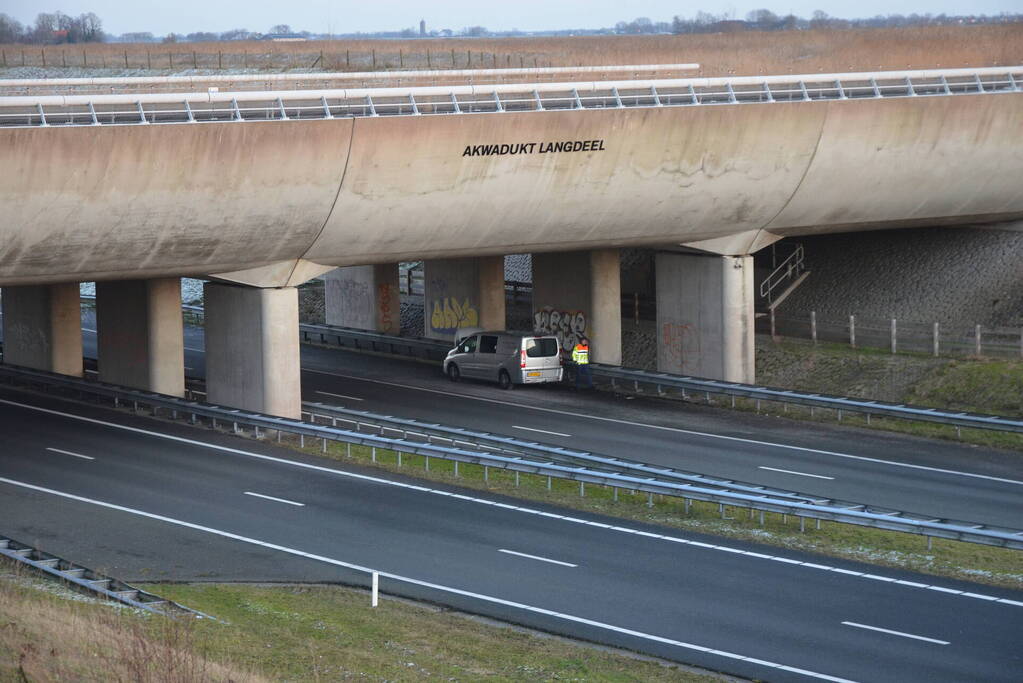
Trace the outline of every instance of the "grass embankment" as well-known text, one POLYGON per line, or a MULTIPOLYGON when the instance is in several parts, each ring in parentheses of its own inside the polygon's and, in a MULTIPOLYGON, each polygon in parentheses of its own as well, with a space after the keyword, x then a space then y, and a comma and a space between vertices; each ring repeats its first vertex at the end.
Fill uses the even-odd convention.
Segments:
MULTIPOLYGON (((785 338, 775 343, 764 337, 757 337, 757 380, 762 384, 796 390, 862 398, 944 409, 1017 417, 1023 416, 1023 361, 977 358, 955 359, 910 353, 891 354, 881 349, 852 349, 846 345, 785 338)), ((1023 435, 979 429, 961 429, 932 423, 872 417, 868 426, 865 416, 845 412, 843 424, 1016 450, 1023 450, 1023 435)), ((808 408, 761 403, 762 411, 790 418, 811 419, 808 408)), ((813 419, 833 423, 837 418, 835 411, 817 409, 813 419)), ((754 404, 748 401, 737 404, 744 409, 754 409, 754 404)))
POLYGON ((214 681, 256 682, 267 679, 235 666, 229 653, 210 657, 192 621, 156 618, 148 613, 113 606, 71 591, 55 581, 36 578, 3 561, 0 569, 0 681, 108 681, 169 682, 214 681))
MULTIPOLYGON (((326 457, 346 462, 355 462, 438 482, 609 516, 683 530, 744 540, 929 574, 1023 590, 1023 556, 1019 551, 934 538, 930 550, 924 537, 845 524, 822 522, 818 530, 815 520, 805 520, 802 532, 799 518, 766 512, 761 525, 759 512, 729 506, 725 507, 723 518, 718 504, 692 501, 688 509, 682 499, 656 495, 650 507, 648 495, 589 484, 581 489, 578 482, 551 479, 549 489, 547 477, 515 473, 459 463, 457 475, 454 462, 431 458, 427 472, 424 457, 403 454, 400 467, 396 453, 377 449, 374 461, 371 449, 357 446, 348 447, 342 444, 330 444, 326 457)), ((284 444, 311 454, 322 455, 320 443, 307 442, 305 449, 299 449, 298 442, 285 439, 284 444)))
POLYGON ((164 618, 102 603, 72 592, 56 583, 13 572, 3 563, 0 572, 0 681, 100 681, 177 682, 212 681, 255 682, 267 680, 312 681, 354 678, 374 680, 417 680, 431 676, 450 681, 494 680, 711 681, 715 678, 593 647, 495 625, 450 612, 384 598, 378 608, 370 608, 368 594, 358 590, 326 586, 158 585, 146 588, 215 616, 219 621, 164 618))

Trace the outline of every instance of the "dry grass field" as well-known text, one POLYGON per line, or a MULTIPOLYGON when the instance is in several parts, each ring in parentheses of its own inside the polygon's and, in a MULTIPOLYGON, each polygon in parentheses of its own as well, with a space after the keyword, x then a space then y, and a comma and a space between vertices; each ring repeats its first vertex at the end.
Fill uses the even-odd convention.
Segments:
POLYGON ((261 41, 163 44, 96 44, 41 47, 14 45, 0 46, 0 67, 31 66, 174 70, 202 69, 329 70, 434 69, 670 63, 700 62, 702 76, 829 72, 947 67, 992 66, 1023 63, 1023 24, 850 30, 827 30, 684 35, 477 39, 349 40, 270 43, 261 41))

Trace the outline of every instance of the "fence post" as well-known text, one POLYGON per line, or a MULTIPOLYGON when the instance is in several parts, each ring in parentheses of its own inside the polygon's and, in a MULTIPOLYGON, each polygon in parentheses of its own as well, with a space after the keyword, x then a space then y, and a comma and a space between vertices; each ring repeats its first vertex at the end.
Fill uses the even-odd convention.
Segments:
POLYGON ((775 310, 772 308, 770 311, 770 329, 771 337, 773 342, 777 342, 776 327, 775 310))
POLYGON ((975 327, 975 356, 981 356, 982 354, 981 329, 981 325, 977 324, 975 327))
POLYGON ((373 49, 372 52, 372 67, 374 71, 376 68, 376 56, 375 49, 373 49))
POLYGON ((404 65, 403 50, 399 48, 399 67, 403 69, 404 65))
POLYGON ((432 69, 431 53, 429 49, 426 52, 427 61, 428 65, 428 69, 432 69))
POLYGON ((151 52, 147 50, 147 67, 150 71, 152 68, 151 52))
POLYGON ((378 572, 373 571, 372 574, 371 607, 378 607, 379 581, 379 576, 378 572))
MULTIPOLYGON (((67 66, 66 59, 66 54, 64 50, 61 51, 62 67, 66 67, 67 66)), ((6 65, 6 57, 4 61, 5 63, 5 67, 6 65)))
POLYGON ((895 354, 897 349, 897 327, 896 318, 891 318, 890 337, 891 335, 890 344, 890 349, 892 354, 895 354))
POLYGON ((815 311, 811 311, 811 334, 812 342, 816 345, 818 340, 817 335, 817 326, 816 315, 815 311))
POLYGON ((850 345, 853 349, 856 347, 855 324, 855 315, 849 315, 849 325, 850 345))
POLYGON ((935 322, 933 325, 933 354, 935 357, 939 356, 939 323, 935 322))
POLYGON ((41 53, 41 57, 42 65, 45 69, 46 66, 45 49, 41 49, 40 51, 41 53))
POLYGON ((350 49, 346 49, 346 69, 350 70, 351 66, 350 53, 350 49))
POLYGON ((129 66, 128 63, 128 59, 127 52, 125 49, 124 54, 124 60, 126 70, 129 66))
POLYGON ((4 68, 7 68, 8 66, 6 52, 5 50, 0 50, 0 54, 2 54, 2 63, 4 68))

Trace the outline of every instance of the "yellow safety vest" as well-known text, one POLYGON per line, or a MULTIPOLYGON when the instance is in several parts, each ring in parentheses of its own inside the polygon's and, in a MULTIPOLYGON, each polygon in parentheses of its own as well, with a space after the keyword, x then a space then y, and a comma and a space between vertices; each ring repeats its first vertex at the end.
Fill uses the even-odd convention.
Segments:
POLYGON ((589 347, 578 344, 573 348, 572 357, 573 361, 578 364, 588 364, 588 359, 589 347))

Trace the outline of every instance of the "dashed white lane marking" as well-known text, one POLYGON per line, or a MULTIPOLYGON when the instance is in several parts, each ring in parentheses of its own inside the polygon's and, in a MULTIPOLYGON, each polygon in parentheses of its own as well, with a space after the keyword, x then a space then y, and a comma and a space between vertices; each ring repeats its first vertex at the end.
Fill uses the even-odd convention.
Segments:
POLYGON ((511 428, 515 429, 539 433, 563 437, 569 437, 572 435, 568 434, 551 431, 520 426, 514 426, 511 428))
POLYGON ((247 491, 243 494, 250 496, 256 497, 272 501, 291 505, 301 507, 306 505, 303 503, 297 502, 257 493, 247 491))
POLYGON ((435 495, 570 523, 577 524, 710 550, 797 566, 896 585, 1000 603, 1016 607, 1023 607, 1023 601, 1018 601, 905 580, 893 580, 889 578, 852 570, 713 544, 583 519, 427 487, 266 455, 181 437, 118 424, 8 400, 0 398, 0 403, 75 420, 217 451, 358 480, 435 495))
POLYGON ((91 333, 95 334, 98 332, 94 329, 92 329, 83 327, 82 330, 82 331, 91 333))
POLYGON ((345 395, 322 391, 316 391, 315 393, 323 395, 328 396, 344 399, 358 401, 364 401, 364 399, 362 398, 345 395))
POLYGON ((614 423, 717 439, 796 451, 814 453, 836 457, 886 465, 980 479, 1023 486, 1023 481, 972 473, 887 460, 838 452, 710 433, 579 413, 569 411, 524 404, 484 397, 455 394, 449 392, 382 380, 312 369, 303 368, 303 372, 326 375, 443 395, 449 397, 453 396, 479 402, 486 402, 525 409, 599 421, 614 423))
POLYGON ((205 353, 205 350, 192 347, 185 346, 183 350, 191 351, 199 353, 205 353))
POLYGON ((556 611, 392 573, 320 555, 161 515, 0 477, 0 482, 89 504, 143 517, 305 558, 370 574, 376 572, 379 576, 397 581, 521 610, 569 622, 581 624, 607 631, 707 654, 740 661, 837 683, 855 683, 850 680, 725 651, 672 639, 556 611))
POLYGON ((45 450, 74 457, 82 459, 91 460, 95 460, 95 457, 80 454, 65 450, 49 447, 45 450))
POLYGON ((578 567, 579 565, 552 559, 505 549, 498 549, 498 552, 535 560, 552 564, 574 568, 578 567))
POLYGON ((830 480, 834 480, 834 477, 813 474, 764 466, 760 466, 759 469, 794 475, 830 480))
POLYGON ((853 622, 843 621, 842 624, 847 626, 859 628, 878 632, 937 644, 949 646, 950 642, 922 636, 882 628, 853 622))

